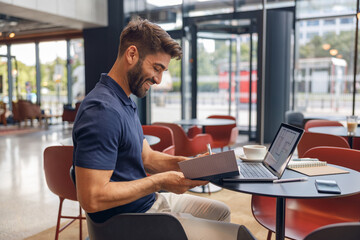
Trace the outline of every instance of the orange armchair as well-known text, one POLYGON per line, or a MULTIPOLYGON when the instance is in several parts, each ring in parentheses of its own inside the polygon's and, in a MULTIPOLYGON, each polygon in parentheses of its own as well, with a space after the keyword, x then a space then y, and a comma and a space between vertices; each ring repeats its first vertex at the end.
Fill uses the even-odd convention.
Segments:
POLYGON ((82 102, 78 102, 75 104, 75 108, 71 108, 67 107, 64 105, 63 114, 62 113, 62 118, 63 124, 66 121, 70 123, 74 122, 75 120, 76 115, 81 103, 82 102))
MULTIPOLYGON (((331 224, 345 222, 359 222, 360 216, 360 194, 356 194, 349 196, 336 198, 318 199, 286 199, 285 234, 286 237, 293 239, 303 239, 314 230, 320 227, 331 224)), ((333 147, 315 147, 306 152, 303 157, 307 157, 318 158, 319 160, 326 161, 331 164, 334 164, 360 171, 360 151, 350 149, 333 147)), ((267 240, 271 239, 271 234, 275 231, 276 199, 271 197, 266 197, 253 195, 251 204, 253 216, 263 226, 269 230, 267 240)))
POLYGON ((336 121, 324 120, 310 120, 306 122, 304 128, 305 131, 309 131, 307 130, 312 127, 329 126, 343 126, 340 122, 336 121))
POLYGON ((142 125, 143 133, 146 135, 151 135, 156 136, 160 138, 160 142, 156 144, 151 146, 151 148, 157 151, 163 152, 171 155, 175 155, 175 144, 174 137, 173 133, 171 129, 165 126, 155 125, 142 125))
POLYGON ((66 216, 62 215, 62 208, 64 200, 66 199, 74 201, 77 201, 76 189, 71 179, 70 174, 70 169, 72 165, 73 153, 73 146, 50 146, 45 149, 44 154, 44 169, 46 181, 49 188, 52 192, 58 196, 60 200, 56 227, 55 240, 59 239, 59 233, 69 226, 72 223, 76 220, 80 220, 79 223, 79 239, 82 240, 82 220, 86 218, 82 216, 82 209, 79 203, 79 216, 66 216), (70 222, 60 229, 60 218, 73 219, 70 222))
POLYGON ((327 134, 316 133, 308 132, 304 132, 304 133, 297 147, 298 155, 301 159, 304 156, 305 152, 314 147, 323 146, 329 146, 346 148, 350 148, 349 144, 343 137, 327 134))
POLYGON ((6 114, 6 103, 2 102, 0 102, 0 122, 2 122, 5 127, 7 125, 6 114))
MULTIPOLYGON (((232 125, 210 126, 206 126, 205 129, 205 133, 207 133, 211 135, 213 139, 213 142, 212 147, 215 148, 221 148, 222 151, 224 147, 228 146, 229 148, 235 144, 237 139, 239 130, 236 125, 236 122, 232 125)), ((207 118, 226 119, 232 120, 236 121, 235 117, 228 115, 212 115, 207 118)))
POLYGON ((207 134, 200 134, 191 139, 187 137, 187 136, 183 129, 178 125, 173 123, 157 122, 152 124, 154 125, 159 125, 169 127, 172 131, 174 135, 175 145, 175 155, 180 156, 194 156, 198 154, 204 153, 208 150, 206 146, 208 143, 212 144, 213 142, 211 135, 207 134))

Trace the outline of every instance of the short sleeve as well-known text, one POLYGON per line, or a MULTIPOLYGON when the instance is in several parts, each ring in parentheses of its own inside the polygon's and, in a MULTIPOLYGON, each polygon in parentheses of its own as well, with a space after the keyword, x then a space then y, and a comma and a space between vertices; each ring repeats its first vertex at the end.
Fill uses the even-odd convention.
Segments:
POLYGON ((106 170, 111 170, 115 169, 118 151, 118 145, 121 132, 119 114, 110 107, 100 104, 91 107, 82 112, 82 113, 78 118, 74 127, 73 133, 74 143, 74 164, 77 166, 86 168, 106 170))

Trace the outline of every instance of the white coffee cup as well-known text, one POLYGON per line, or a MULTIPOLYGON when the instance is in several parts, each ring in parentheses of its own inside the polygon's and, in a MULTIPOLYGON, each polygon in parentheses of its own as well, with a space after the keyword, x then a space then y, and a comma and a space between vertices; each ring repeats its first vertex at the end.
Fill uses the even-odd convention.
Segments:
POLYGON ((245 145, 244 147, 243 145, 243 150, 246 157, 246 158, 251 159, 263 159, 265 156, 267 152, 267 150, 266 146, 260 145, 245 145))

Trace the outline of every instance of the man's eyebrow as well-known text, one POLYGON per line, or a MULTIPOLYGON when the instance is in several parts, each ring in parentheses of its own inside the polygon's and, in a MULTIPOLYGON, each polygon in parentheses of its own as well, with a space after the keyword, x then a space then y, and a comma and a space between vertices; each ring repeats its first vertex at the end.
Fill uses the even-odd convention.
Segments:
POLYGON ((167 68, 163 65, 164 64, 158 63, 153 64, 160 67, 164 70, 167 68))

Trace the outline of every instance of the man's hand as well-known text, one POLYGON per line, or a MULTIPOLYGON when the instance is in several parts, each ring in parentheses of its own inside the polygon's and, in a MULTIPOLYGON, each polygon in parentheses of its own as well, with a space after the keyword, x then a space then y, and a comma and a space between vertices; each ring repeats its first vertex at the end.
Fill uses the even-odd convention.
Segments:
POLYGON ((188 179, 184 177, 183 173, 175 171, 167 171, 169 172, 159 173, 161 174, 156 174, 150 177, 154 180, 160 190, 164 190, 178 194, 181 194, 194 187, 204 185, 208 183, 208 181, 192 180, 188 179))

